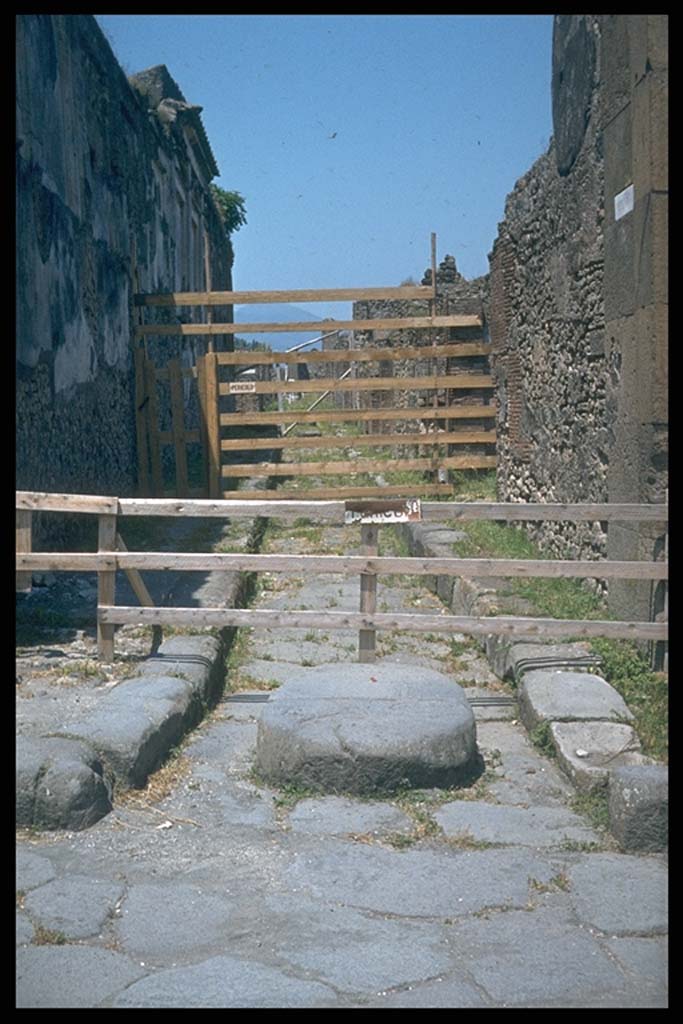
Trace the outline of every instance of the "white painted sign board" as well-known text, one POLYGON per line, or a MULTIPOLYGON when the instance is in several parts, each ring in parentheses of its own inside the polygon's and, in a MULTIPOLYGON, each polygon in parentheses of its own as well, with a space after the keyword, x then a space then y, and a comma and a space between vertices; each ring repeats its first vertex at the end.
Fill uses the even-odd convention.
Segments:
POLYGON ((632 183, 614 197, 615 220, 619 220, 632 211, 634 206, 634 186, 632 183))

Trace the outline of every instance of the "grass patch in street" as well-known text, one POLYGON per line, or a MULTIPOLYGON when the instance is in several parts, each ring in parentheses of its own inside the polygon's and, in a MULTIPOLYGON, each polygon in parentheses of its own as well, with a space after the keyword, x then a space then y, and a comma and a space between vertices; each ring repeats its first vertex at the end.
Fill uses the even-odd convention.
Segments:
POLYGON ((601 638, 591 641, 591 649, 602 658, 601 672, 610 684, 621 694, 635 717, 634 727, 640 739, 643 753, 664 762, 668 762, 668 678, 665 673, 654 672, 633 642, 601 638))
POLYGON ((608 831, 610 823, 608 801, 608 792, 606 787, 601 787, 586 793, 579 793, 570 801, 570 807, 574 812, 587 818, 595 829, 601 831, 608 831))

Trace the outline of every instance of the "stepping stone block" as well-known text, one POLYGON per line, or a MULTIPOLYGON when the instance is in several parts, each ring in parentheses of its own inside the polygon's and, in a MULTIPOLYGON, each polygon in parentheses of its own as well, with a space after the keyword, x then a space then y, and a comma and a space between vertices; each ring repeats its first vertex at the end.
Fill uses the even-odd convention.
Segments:
POLYGON ((474 716, 462 688, 445 676, 430 670, 382 662, 371 664, 329 664, 301 671, 301 676, 283 685, 265 706, 258 726, 256 768, 263 779, 276 785, 295 784, 323 792, 367 794, 407 787, 449 786, 473 773, 478 763, 474 716))
POLYGON ((664 765, 618 767, 611 775, 609 781, 609 803, 610 829, 624 851, 655 852, 665 850, 668 846, 668 768, 664 765))
POLYGON ((580 722, 551 723, 550 730, 560 766, 579 790, 588 791, 606 785, 611 771, 621 766, 650 764, 650 760, 642 754, 636 732, 628 725, 614 722, 592 721, 580 722))
POLYGON ((620 694, 601 677, 588 673, 546 669, 530 671, 524 675, 519 687, 519 701, 520 717, 529 732, 544 721, 590 721, 594 720, 632 722, 633 716, 620 694))

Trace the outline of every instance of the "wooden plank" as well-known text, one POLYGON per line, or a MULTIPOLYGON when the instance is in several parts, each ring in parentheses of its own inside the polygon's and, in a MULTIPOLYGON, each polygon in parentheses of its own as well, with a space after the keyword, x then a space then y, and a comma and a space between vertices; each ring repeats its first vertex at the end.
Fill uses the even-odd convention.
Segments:
MULTIPOLYGON (((97 623, 98 655, 104 662, 111 663, 114 659, 114 626, 105 622, 102 618, 101 613, 102 606, 110 606, 115 604, 115 589, 116 571, 101 570, 98 572, 97 623)), ((100 515, 98 525, 98 552, 112 552, 116 550, 117 527, 117 515, 100 515)))
POLYGON ((95 514, 110 513, 115 514, 118 508, 118 498, 109 496, 71 494, 25 491, 16 491, 16 508, 21 509, 41 511, 56 511, 95 514))
POLYGON ((221 469, 220 434, 221 417, 219 410, 219 391, 218 368, 215 352, 209 352, 205 357, 204 361, 206 390, 205 395, 206 427, 208 438, 208 492, 210 498, 220 498, 221 492, 221 469))
POLYGON ((382 299, 430 299, 433 290, 426 286, 391 286, 386 287, 357 288, 244 291, 224 291, 184 292, 157 294, 135 294, 134 300, 136 306, 202 306, 283 303, 347 301, 382 299))
MULTIPOLYGON (((17 509, 15 521, 15 543, 17 555, 30 554, 32 547, 32 511, 25 509, 17 509)), ((16 571, 15 588, 16 592, 30 592, 32 588, 32 571, 16 571)))
POLYGON ((240 450, 244 451, 257 450, 338 448, 381 447, 394 445, 423 447, 450 444, 496 444, 496 431, 486 431, 438 432, 421 434, 416 432, 399 434, 366 435, 339 437, 309 437, 293 436, 274 438, 244 438, 221 440, 221 450, 240 450))
POLYGON ((163 479, 159 435, 159 417, 155 368, 152 360, 146 359, 145 364, 145 375, 148 401, 146 407, 148 440, 150 455, 152 493, 160 496, 163 492, 163 479))
MULTIPOLYGON (((254 382, 253 394, 300 393, 320 392, 328 390, 334 393, 345 391, 410 391, 447 388, 453 390, 494 388, 495 384, 490 374, 456 374, 454 375, 436 375, 428 377, 375 377, 350 379, 332 378, 323 378, 316 380, 299 380, 254 382)), ((229 384, 221 384, 218 391, 223 396, 231 393, 229 384)))
POLYGON ((175 454, 176 484, 176 492, 179 497, 188 497, 189 482, 188 475, 186 441, 185 436, 183 386, 179 359, 171 359, 168 365, 171 395, 172 431, 175 454))
POLYGON ((145 410, 148 399, 145 378, 145 356, 143 348, 135 348, 134 353, 135 383, 135 410, 138 478, 138 493, 142 496, 148 496, 150 492, 150 486, 148 460, 147 420, 145 410))
MULTIPOLYGON (((314 476, 332 474, 351 474, 390 471, 393 465, 402 470, 428 471, 440 468, 468 469, 477 468, 491 468, 496 466, 496 456, 472 455, 441 457, 435 455, 429 458, 401 459, 399 463, 394 464, 386 459, 361 459, 346 461, 295 463, 273 463, 267 462, 224 466, 222 470, 223 477, 260 477, 279 476, 283 477, 314 476)), ((406 484, 407 489, 419 488, 419 484, 406 484)))
POLYGON ((236 492, 241 496, 239 500, 206 500, 152 499, 122 498, 119 502, 119 513, 124 516, 188 516, 226 518, 266 515, 286 519, 295 519, 308 513, 315 514, 318 519, 342 523, 344 519, 344 501, 321 501, 309 502, 298 500, 283 500, 279 494, 272 494, 272 500, 266 501, 262 500, 264 492, 258 491, 259 500, 253 501, 245 498, 242 492, 236 492))
MULTIPOLYGON (((163 367, 161 368, 155 368, 156 379, 159 381, 170 381, 170 372, 168 367, 163 367)), ((184 379, 195 379, 197 376, 197 372, 196 367, 182 367, 180 371, 181 377, 184 379)))
POLYGON ((608 522, 644 521, 661 523, 668 522, 668 505, 639 504, 561 503, 519 503, 469 502, 459 503, 454 501, 446 503, 422 503, 423 518, 434 521, 467 520, 497 520, 511 522, 531 521, 608 522))
POLYGON ((362 330, 367 331, 415 329, 442 329, 454 327, 481 327, 481 320, 478 316, 450 315, 446 316, 353 320, 324 320, 286 323, 266 322, 250 323, 176 324, 167 325, 151 324, 135 327, 135 337, 151 336, 180 336, 256 333, 289 333, 325 331, 330 333, 340 330, 362 330))
MULTIPOLYGON (((132 567, 122 566, 131 586, 141 605, 147 607, 153 607, 154 603, 138 570, 132 567)), ((119 552, 127 553, 128 549, 122 537, 117 532, 116 539, 116 545, 119 552)))
POLYGON ((102 622, 120 624, 165 624, 208 628, 228 626, 273 628, 348 629, 352 630, 367 629, 420 632, 465 633, 471 635, 501 635, 532 638, 597 637, 629 639, 661 640, 667 638, 667 624, 630 621, 571 620, 511 617, 478 617, 422 614, 399 614, 377 613, 369 617, 362 613, 321 611, 287 611, 211 608, 143 608, 121 606, 101 608, 102 622))
MULTIPOLYGON (((406 498, 440 494, 452 496, 453 488, 449 485, 422 483, 418 485, 360 486, 330 487, 317 487, 313 490, 291 490, 281 489, 271 492, 274 499, 287 499, 314 502, 323 499, 338 498, 347 499, 353 497, 364 498, 398 496, 406 498)), ((223 497, 230 499, 240 497, 247 499, 261 499, 268 502, 268 492, 256 490, 223 491, 223 497)))
MULTIPOLYGON (((186 444, 193 443, 201 443, 201 434, 199 429, 184 430, 184 439, 186 444)), ((158 431, 158 437, 159 443, 163 445, 175 444, 175 439, 172 431, 158 431)))
POLYGON ((365 574, 396 574, 418 576, 444 575, 473 578, 497 577, 522 578, 668 579, 668 562, 565 560, 436 558, 378 556, 372 544, 361 539, 364 553, 360 555, 272 555, 237 553, 131 552, 119 545, 119 553, 16 553, 16 566, 18 570, 62 571, 141 570, 154 571, 232 571, 337 574, 350 575, 365 574))
MULTIPOLYGON (((360 573, 360 604, 359 609, 362 614, 372 616, 376 611, 377 587, 377 576, 375 571, 371 569, 368 563, 378 556, 378 536, 379 526, 372 524, 364 524, 361 528, 361 549, 366 565, 366 570, 360 573)), ((358 661, 364 663, 368 663, 376 661, 376 633, 374 629, 360 629, 359 634, 359 646, 358 661)))
POLYGON ((463 405, 432 409, 389 409, 359 410, 300 412, 270 412, 221 414, 220 421, 222 426, 241 425, 304 423, 324 423, 348 421, 359 422, 385 421, 394 420, 411 421, 420 420, 424 421, 468 419, 496 419, 497 411, 494 405, 463 405))
POLYGON ((242 351, 218 354, 219 365, 272 365, 285 363, 290 365, 305 364, 386 361, 393 361, 413 359, 452 358, 478 356, 489 356, 491 352, 491 345, 483 342, 462 342, 449 344, 439 344, 434 352, 433 346, 403 346, 357 349, 336 349, 295 353, 269 352, 250 352, 242 351))
POLYGON ((209 430, 208 426, 210 417, 217 417, 218 413, 215 407, 209 408, 207 400, 207 373, 204 355, 197 357, 197 371, 200 424, 199 432, 206 485, 206 495, 210 495, 210 463, 209 430))
MULTIPOLYGON (((279 491, 268 498, 265 492, 257 491, 257 500, 250 500, 244 492, 237 492, 239 500, 190 500, 154 498, 132 498, 25 491, 16 491, 14 506, 18 509, 88 513, 118 513, 122 515, 209 516, 259 515, 266 502, 270 515, 278 515, 278 500, 282 514, 297 516, 315 512, 326 518, 337 518, 341 524, 344 518, 344 501, 306 500, 300 494, 289 500, 279 491)), ((606 503, 534 503, 456 502, 423 502, 422 509, 423 518, 435 521, 486 519, 516 521, 635 521, 667 523, 669 510, 667 504, 606 503)), ((345 492, 344 497, 353 497, 345 492)))

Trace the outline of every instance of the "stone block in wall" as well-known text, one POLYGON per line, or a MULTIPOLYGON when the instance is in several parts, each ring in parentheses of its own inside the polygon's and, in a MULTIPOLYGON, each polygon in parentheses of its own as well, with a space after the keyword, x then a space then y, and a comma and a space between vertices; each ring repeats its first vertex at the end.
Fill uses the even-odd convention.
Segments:
POLYGON ((642 382, 647 381, 648 405, 644 417, 647 422, 658 423, 668 423, 668 404, 669 388, 668 365, 668 306, 659 301, 645 308, 637 310, 635 317, 635 330, 637 363, 636 372, 638 379, 642 382))
MULTIPOLYGON (((633 182, 633 166, 632 111, 630 101, 622 109, 605 127, 603 133, 605 218, 606 226, 613 225, 615 221, 614 197, 633 182)), ((628 218, 628 214, 619 224, 628 218)))
POLYGON ((632 215, 634 222, 633 226, 634 238, 637 242, 634 248, 635 301, 636 307, 648 306, 655 302, 668 303, 668 195, 650 192, 640 197, 636 194, 635 208, 632 215))
MULTIPOLYGON (((663 526, 649 523, 635 524, 610 523, 608 533, 608 558, 612 560, 652 560, 656 551, 662 546, 663 526)), ((609 604, 610 612, 619 618, 640 621, 650 621, 652 616, 655 581, 623 580, 612 580, 609 585, 609 604)))
POLYGON ((580 15, 556 15, 554 22, 553 38, 552 95, 553 128, 557 166, 560 175, 567 175, 574 165, 582 147, 590 114, 596 62, 596 41, 590 21, 590 16, 580 15))
POLYGON ((631 81, 636 84, 651 71, 657 72, 668 69, 669 56, 668 49, 668 15, 632 15, 626 16, 629 25, 631 81))
MULTIPOLYGON (((635 311, 635 283, 633 253, 634 249, 634 227, 633 214, 628 214, 621 219, 606 226, 604 234, 605 258, 603 286, 604 290, 604 315, 607 322, 628 316, 635 311)), ((613 198, 608 196, 607 203, 613 203, 613 198)))
POLYGON ((621 15, 601 15, 600 19, 601 35, 601 101, 603 126, 607 125, 629 101, 631 89, 630 35, 626 16, 621 15))
POLYGON ((651 190, 668 191, 668 75, 664 72, 651 72, 635 85, 632 102, 633 118, 636 129, 633 134, 633 179, 636 190, 643 194, 651 190))

